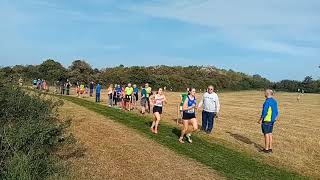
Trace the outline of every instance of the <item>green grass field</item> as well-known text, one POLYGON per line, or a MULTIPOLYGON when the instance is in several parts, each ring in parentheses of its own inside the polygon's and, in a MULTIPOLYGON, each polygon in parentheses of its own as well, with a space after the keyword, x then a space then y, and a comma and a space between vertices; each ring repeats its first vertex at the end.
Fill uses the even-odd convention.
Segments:
POLYGON ((83 99, 69 96, 58 96, 64 99, 84 107, 94 112, 98 113, 135 130, 145 136, 165 146, 178 153, 196 160, 220 173, 224 176, 230 179, 307 179, 307 177, 302 176, 295 172, 287 170, 282 168, 274 167, 259 161, 247 154, 241 153, 235 150, 222 146, 222 145, 210 142, 196 135, 193 136, 194 144, 180 144, 178 141, 180 130, 168 123, 162 121, 159 132, 156 136, 150 132, 149 127, 150 120, 147 118, 136 114, 115 109, 83 99))

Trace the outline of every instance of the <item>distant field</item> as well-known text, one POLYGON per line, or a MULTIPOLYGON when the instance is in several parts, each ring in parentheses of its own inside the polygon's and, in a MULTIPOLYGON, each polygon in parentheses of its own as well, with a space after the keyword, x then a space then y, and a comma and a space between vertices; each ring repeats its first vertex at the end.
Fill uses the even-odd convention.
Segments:
MULTIPOLYGON (((284 166, 295 170, 303 174, 320 177, 320 156, 319 152, 320 146, 320 117, 320 94, 306 94, 301 98, 300 102, 296 102, 297 94, 293 93, 277 93, 276 98, 278 99, 280 111, 280 117, 274 129, 274 153, 266 155, 259 152, 259 148, 263 145, 263 141, 260 126, 256 123, 259 118, 262 104, 264 100, 263 92, 255 91, 244 91, 240 92, 227 92, 219 94, 221 103, 221 109, 220 118, 215 123, 214 133, 211 135, 202 135, 213 141, 218 142, 247 153, 255 155, 256 158, 270 163, 274 165, 284 166)), ((173 92, 166 92, 168 103, 164 108, 163 120, 175 124, 177 106, 179 102, 179 93, 173 92)), ((107 99, 105 90, 102 91, 102 103, 106 103, 107 99)), ((201 111, 198 111, 197 118, 201 123, 201 111)), ((84 98, 94 102, 94 97, 89 99, 88 95, 84 95, 84 98)), ((75 96, 74 90, 70 93, 75 96)), ((198 101, 201 95, 198 93, 198 101)))

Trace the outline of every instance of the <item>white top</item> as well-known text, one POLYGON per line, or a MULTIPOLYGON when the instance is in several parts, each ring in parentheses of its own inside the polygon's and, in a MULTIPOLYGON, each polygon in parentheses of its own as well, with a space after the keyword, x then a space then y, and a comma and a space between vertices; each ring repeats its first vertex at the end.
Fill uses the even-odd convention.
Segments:
POLYGON ((210 94, 211 93, 206 92, 203 96, 200 102, 198 107, 200 108, 202 105, 202 103, 204 107, 203 108, 204 111, 211 112, 219 113, 220 109, 220 104, 219 100, 218 95, 214 92, 210 94))
POLYGON ((156 94, 155 96, 154 103, 155 106, 162 107, 163 105, 163 101, 165 101, 165 96, 164 95, 160 95, 156 94))

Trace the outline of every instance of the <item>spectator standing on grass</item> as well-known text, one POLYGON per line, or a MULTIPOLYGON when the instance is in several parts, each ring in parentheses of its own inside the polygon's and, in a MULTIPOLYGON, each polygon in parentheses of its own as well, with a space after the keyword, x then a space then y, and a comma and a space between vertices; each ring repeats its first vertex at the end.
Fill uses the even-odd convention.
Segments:
POLYGON ((96 87, 96 102, 100 102, 100 95, 101 89, 101 85, 98 83, 96 87))
POLYGON ((136 102, 137 102, 139 98, 138 97, 139 89, 135 83, 133 86, 133 95, 132 100, 133 108, 137 107, 136 106, 136 102))
POLYGON ((70 90, 71 84, 67 79, 66 88, 66 95, 70 95, 70 90))
POLYGON ((120 84, 119 84, 115 87, 116 93, 116 105, 120 105, 118 104, 121 103, 121 93, 122 89, 120 84))
POLYGON ((125 91, 124 102, 124 109, 131 111, 129 110, 131 110, 132 96, 134 90, 131 83, 128 83, 128 86, 125 88, 124 93, 125 91))
POLYGON ((85 94, 88 94, 89 92, 89 87, 87 83, 85 83, 85 94))
POLYGON ((218 117, 218 115, 220 108, 220 104, 218 96, 214 91, 214 87, 212 85, 208 86, 207 92, 205 92, 198 106, 199 109, 203 104, 202 119, 202 130, 209 134, 212 132, 213 127, 214 123, 214 119, 218 117))
POLYGON ((43 80, 42 83, 42 89, 46 91, 47 89, 47 85, 46 80, 43 80))
POLYGON ((91 81, 89 87, 90 85, 90 97, 94 96, 93 95, 94 87, 94 83, 95 82, 91 81))
POLYGON ((64 95, 65 91, 65 84, 63 80, 60 80, 60 94, 63 95, 64 95))
POLYGON ((37 84, 37 89, 40 90, 41 83, 40 79, 38 79, 37 84))
POLYGON ((141 113, 144 114, 145 114, 146 105, 147 101, 147 92, 145 88, 145 87, 140 88, 142 89, 141 92, 141 113))
POLYGON ((273 127, 276 120, 278 116, 278 106, 277 102, 273 96, 274 96, 274 94, 273 90, 269 89, 268 88, 265 92, 265 97, 266 99, 263 105, 263 108, 261 117, 258 123, 261 124, 262 133, 264 134, 265 146, 265 150, 264 148, 263 152, 268 153, 272 153, 272 137, 273 127))
POLYGON ((118 85, 116 84, 114 84, 113 95, 113 97, 114 105, 117 106, 117 90, 116 90, 118 85))
POLYGON ((37 80, 35 78, 33 81, 33 86, 35 90, 37 87, 37 80))
POLYGON ((113 106, 113 86, 111 83, 107 89, 108 101, 108 105, 109 107, 113 106))

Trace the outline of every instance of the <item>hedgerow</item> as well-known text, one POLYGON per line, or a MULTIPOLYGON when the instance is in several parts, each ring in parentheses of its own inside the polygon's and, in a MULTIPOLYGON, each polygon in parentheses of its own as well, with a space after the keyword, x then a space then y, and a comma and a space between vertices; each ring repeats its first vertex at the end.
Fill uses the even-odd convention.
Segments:
POLYGON ((63 169, 62 162, 55 153, 63 144, 66 137, 65 137, 64 129, 70 124, 65 121, 60 121, 57 117, 57 107, 61 105, 63 101, 56 101, 46 98, 39 94, 31 94, 13 85, 7 84, 2 82, 0 85, 0 179, 44 179, 51 177, 61 176, 63 173, 63 169))

